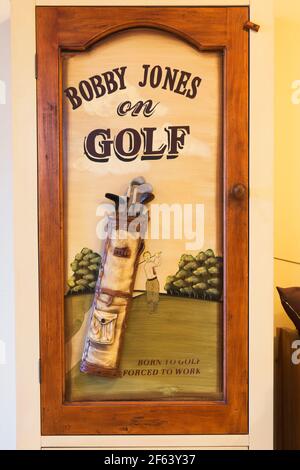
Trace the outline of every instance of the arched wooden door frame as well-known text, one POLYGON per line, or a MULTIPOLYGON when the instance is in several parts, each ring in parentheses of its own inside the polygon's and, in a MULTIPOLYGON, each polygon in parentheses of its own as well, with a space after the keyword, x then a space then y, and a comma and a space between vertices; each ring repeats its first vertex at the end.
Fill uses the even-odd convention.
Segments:
POLYGON ((243 27, 249 16, 248 7, 37 7, 37 71, 39 216, 40 311, 42 435, 113 434, 246 434, 248 430, 248 197, 236 199, 231 189, 237 184, 243 184, 248 193, 248 33, 243 27), (178 33, 180 37, 202 49, 222 50, 224 57, 224 124, 223 155, 225 280, 226 290, 224 324, 224 370, 225 396, 222 402, 205 402, 201 401, 175 402, 100 402, 66 403, 64 399, 64 327, 63 276, 64 272, 63 213, 63 175, 61 126, 62 122, 61 77, 60 53, 64 50, 83 50, 113 32, 126 29, 126 25, 131 28, 143 25, 178 33))

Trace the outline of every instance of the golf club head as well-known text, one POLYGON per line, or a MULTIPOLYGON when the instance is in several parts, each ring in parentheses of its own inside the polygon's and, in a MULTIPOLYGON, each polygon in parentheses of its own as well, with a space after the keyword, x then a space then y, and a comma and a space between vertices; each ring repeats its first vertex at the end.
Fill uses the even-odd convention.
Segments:
POLYGON ((126 194, 129 199, 132 192, 134 187, 140 185, 144 184, 146 181, 144 177, 140 176, 138 177, 137 177, 132 180, 131 181, 128 187, 126 194))
POLYGON ((110 193, 106 193, 105 196, 106 198, 111 200, 112 201, 117 205, 115 206, 119 205, 119 196, 115 194, 110 193))
POLYGON ((127 203, 127 199, 125 196, 121 196, 114 194, 110 193, 106 193, 105 196, 105 197, 109 199, 115 203, 115 208, 117 212, 119 210, 119 206, 123 204, 127 203))
POLYGON ((155 197, 153 193, 144 193, 141 195, 140 202, 142 204, 146 204, 154 200, 155 197))
POLYGON ((147 193, 152 193, 153 191, 153 186, 149 183, 145 183, 143 184, 138 186, 137 189, 138 193, 142 194, 147 193))
POLYGON ((141 195, 142 194, 147 193, 151 193, 153 192, 153 188, 151 184, 147 183, 144 183, 144 184, 137 186, 134 187, 133 193, 131 201, 131 204, 134 204, 140 201, 141 195))
POLYGON ((141 185, 145 183, 146 183, 146 181, 144 177, 140 176, 135 178, 131 181, 130 185, 141 185))

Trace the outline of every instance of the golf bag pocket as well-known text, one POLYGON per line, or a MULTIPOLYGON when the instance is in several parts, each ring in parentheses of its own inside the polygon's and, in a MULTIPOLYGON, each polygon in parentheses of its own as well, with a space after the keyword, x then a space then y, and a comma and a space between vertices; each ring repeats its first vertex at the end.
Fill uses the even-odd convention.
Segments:
POLYGON ((115 332, 118 315, 117 313, 106 312, 95 309, 90 330, 89 337, 91 341, 100 345, 109 345, 113 344, 115 337, 115 332))

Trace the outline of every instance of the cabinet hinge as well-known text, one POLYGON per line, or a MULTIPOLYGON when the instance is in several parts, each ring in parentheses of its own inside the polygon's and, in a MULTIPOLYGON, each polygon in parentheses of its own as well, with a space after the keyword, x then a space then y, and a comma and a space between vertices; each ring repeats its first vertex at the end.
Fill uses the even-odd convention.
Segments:
POLYGON ((35 79, 39 78, 38 77, 38 57, 36 53, 35 55, 35 79))

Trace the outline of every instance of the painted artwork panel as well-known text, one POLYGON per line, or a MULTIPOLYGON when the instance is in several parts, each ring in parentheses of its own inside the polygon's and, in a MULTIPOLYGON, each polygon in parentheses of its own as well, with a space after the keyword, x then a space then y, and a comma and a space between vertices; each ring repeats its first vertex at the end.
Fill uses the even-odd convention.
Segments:
POLYGON ((223 299, 222 102, 222 53, 214 51, 200 51, 172 34, 148 29, 136 29, 114 34, 86 51, 63 54, 63 138, 65 245, 65 341, 66 401, 157 400, 223 400, 223 299), (128 270, 128 262, 135 249, 135 240, 114 247, 111 259, 104 250, 109 234, 106 223, 114 216, 114 201, 105 197, 106 193, 121 195, 129 206, 139 190, 130 192, 134 186, 130 184, 137 177, 150 186, 154 199, 147 203, 148 224, 142 249, 136 251, 133 272, 128 270), (129 276, 133 279, 131 296, 114 310, 108 306, 104 317, 95 303, 95 295, 109 296, 115 289, 109 269, 110 265, 118 270, 119 262, 123 286, 128 284, 129 276), (82 367, 82 358, 87 347, 87 340, 94 348, 90 357, 105 358, 117 343, 118 349, 118 373, 111 376, 99 376, 89 373, 82 367), (122 311, 125 315, 121 327, 117 327, 122 311))

